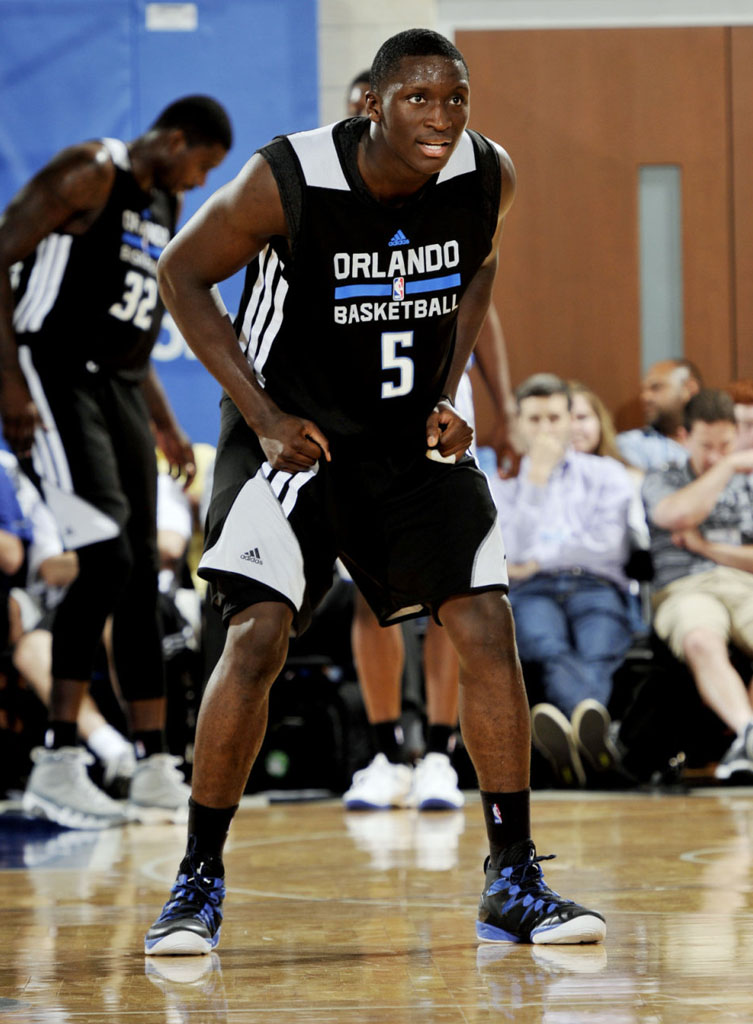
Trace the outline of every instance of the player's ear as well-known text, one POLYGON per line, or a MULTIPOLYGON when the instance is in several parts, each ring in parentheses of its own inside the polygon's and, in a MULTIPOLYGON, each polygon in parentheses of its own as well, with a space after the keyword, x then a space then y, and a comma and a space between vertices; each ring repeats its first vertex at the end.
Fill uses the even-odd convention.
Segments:
POLYGON ((369 117, 373 122, 378 123, 381 119, 381 99, 378 94, 369 90, 365 95, 365 116, 369 117))

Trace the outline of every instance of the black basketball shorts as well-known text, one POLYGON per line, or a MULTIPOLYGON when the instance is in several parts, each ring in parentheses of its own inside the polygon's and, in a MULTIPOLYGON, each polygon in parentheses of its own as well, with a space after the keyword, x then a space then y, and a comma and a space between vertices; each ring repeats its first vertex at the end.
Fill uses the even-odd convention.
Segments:
POLYGON ((226 625, 233 616, 258 601, 281 600, 293 610, 295 631, 300 634, 309 624, 311 613, 332 584, 334 559, 339 556, 383 625, 430 612, 439 622, 439 609, 447 598, 489 590, 508 590, 505 554, 496 512, 484 475, 468 455, 454 465, 426 459, 424 443, 411 454, 401 451, 362 458, 330 439, 332 462, 319 461, 310 471, 291 474, 273 469, 234 405, 225 397, 204 552, 198 574, 210 582, 213 598, 221 608, 226 625))

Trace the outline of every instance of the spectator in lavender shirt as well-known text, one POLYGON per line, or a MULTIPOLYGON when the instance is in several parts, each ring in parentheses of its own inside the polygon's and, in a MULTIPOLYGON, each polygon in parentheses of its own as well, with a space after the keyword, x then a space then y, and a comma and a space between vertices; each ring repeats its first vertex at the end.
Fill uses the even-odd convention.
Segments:
POLYGON ((629 553, 629 512, 635 489, 625 466, 614 459, 575 451, 571 445, 571 397, 568 383, 551 374, 535 374, 516 389, 518 437, 525 451, 517 478, 489 482, 498 508, 508 559, 510 590, 521 660, 540 666, 545 701, 532 708, 533 745, 549 760, 560 783, 580 787, 587 781, 580 753, 585 754, 591 766, 601 770, 615 767, 616 753, 609 739, 608 705, 612 689, 612 677, 630 646, 632 633, 628 604, 628 581, 623 568, 629 553))

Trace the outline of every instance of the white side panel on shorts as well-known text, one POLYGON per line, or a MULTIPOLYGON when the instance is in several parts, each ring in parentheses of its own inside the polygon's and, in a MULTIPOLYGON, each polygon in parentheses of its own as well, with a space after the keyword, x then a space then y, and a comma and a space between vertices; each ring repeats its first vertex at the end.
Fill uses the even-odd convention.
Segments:
POLYGON ((477 550, 473 566, 471 584, 472 588, 477 588, 508 583, 508 577, 505 551, 498 516, 484 540, 477 550))
POLYGON ((215 544, 204 552, 199 568, 240 574, 271 587, 289 600, 296 609, 300 609, 305 589, 303 558, 297 539, 276 497, 262 472, 258 472, 239 492, 225 520, 220 536, 215 544))
POLYGON ((66 453, 43 389, 43 385, 34 365, 29 347, 21 344, 18 349, 19 362, 32 398, 38 410, 43 426, 36 429, 32 450, 32 464, 41 481, 44 498, 54 517, 66 548, 73 549, 119 536, 120 528, 112 518, 75 494, 66 453))

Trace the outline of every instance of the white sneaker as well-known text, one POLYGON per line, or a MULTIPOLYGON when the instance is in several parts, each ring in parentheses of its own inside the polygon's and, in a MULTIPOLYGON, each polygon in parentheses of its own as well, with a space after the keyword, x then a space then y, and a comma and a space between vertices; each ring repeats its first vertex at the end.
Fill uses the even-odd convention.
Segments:
POLYGON ((131 819, 124 807, 101 790, 91 780, 85 768, 94 763, 94 757, 81 747, 66 747, 51 749, 39 747, 32 751, 33 767, 23 797, 23 809, 27 814, 45 818, 72 829, 103 829, 124 824, 131 819))
POLYGON ((458 809, 464 806, 465 798, 458 786, 458 778, 447 754, 432 752, 425 755, 416 767, 414 772, 411 804, 419 810, 447 810, 458 809))
POLYGON ((407 765, 391 763, 383 753, 378 753, 367 767, 358 771, 354 774, 351 787, 343 796, 344 806, 350 810, 384 810, 393 807, 409 807, 412 785, 413 769, 407 765))
POLYGON ((118 779, 129 780, 133 777, 136 766, 136 757, 132 744, 128 744, 112 756, 99 757, 103 767, 103 784, 108 787, 114 784, 118 779))
POLYGON ((175 823, 188 821, 188 800, 191 791, 178 767, 181 762, 181 758, 165 753, 158 753, 137 761, 130 785, 129 798, 129 805, 136 817, 143 822, 169 821, 175 823))

